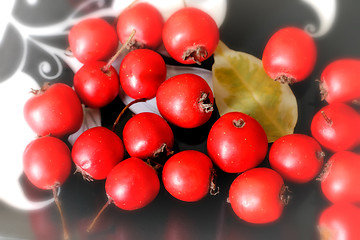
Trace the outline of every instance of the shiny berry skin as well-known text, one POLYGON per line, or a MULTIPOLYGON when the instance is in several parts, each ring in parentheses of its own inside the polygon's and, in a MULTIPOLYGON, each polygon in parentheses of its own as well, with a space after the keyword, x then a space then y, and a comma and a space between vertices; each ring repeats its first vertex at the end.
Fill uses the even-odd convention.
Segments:
POLYGON ((325 100, 329 103, 341 102, 346 103, 351 103, 349 102, 360 100, 360 83, 359 79, 360 71, 360 60, 356 59, 344 58, 331 62, 323 71, 320 78, 320 91, 323 100, 325 100))
POLYGON ((207 151, 209 156, 218 167, 225 172, 232 173, 239 173, 255 167, 261 163, 265 157, 268 149, 268 143, 266 133, 260 124, 253 118, 246 114, 239 112, 231 112, 223 115, 216 121, 210 130, 207 142, 207 151))
POLYGON ((119 74, 121 86, 125 93, 132 98, 137 99, 143 98, 150 99, 155 97, 158 89, 162 82, 164 82, 166 78, 166 67, 165 62, 161 56, 161 55, 154 51, 149 49, 138 49, 130 52, 125 56, 120 65, 119 74))
POLYGON ((295 27, 285 27, 274 33, 268 41, 264 49, 262 59, 264 70, 272 79, 282 82, 291 83, 299 82, 304 80, 313 72, 317 57, 317 50, 315 42, 309 34, 303 30, 295 27))
POLYGON ((166 155, 170 154, 172 148, 174 144, 174 136, 172 130, 167 122, 163 118, 158 115, 154 113, 148 112, 144 112, 136 115, 127 121, 124 127, 123 132, 123 139, 125 147, 130 156, 139 158, 144 159, 151 158, 155 158, 164 152, 166 155))
POLYGON ((135 210, 144 207, 154 200, 159 192, 160 188, 160 182, 156 172, 153 168, 139 158, 128 158, 119 163, 112 169, 107 178, 105 184, 105 189, 108 196, 119 209, 129 210, 135 210))
POLYGON ((343 103, 332 103, 321 108, 314 116, 311 123, 311 132, 313 137, 323 146, 329 150, 334 152, 352 149, 359 144, 360 122, 360 115, 351 107, 343 103))
POLYGON ((325 240, 355 240, 359 238, 360 234, 359 221, 360 223, 360 208, 357 206, 349 204, 333 204, 328 207, 322 211, 318 220, 317 228, 320 235, 320 239, 325 240))
POLYGON ((156 101, 159 112, 167 121, 179 127, 186 128, 194 128, 202 125, 210 119, 213 109, 214 99, 212 91, 206 81, 200 76, 193 74, 181 74, 172 77, 163 82, 158 89, 156 97, 156 101))
POLYGON ((319 143, 312 137, 302 134, 290 134, 279 138, 272 145, 269 152, 269 160, 271 167, 281 175, 285 180, 297 183, 305 183, 310 181, 317 177, 321 170, 324 160, 324 154, 319 143))
POLYGON ((69 46, 72 53, 76 59, 83 63, 94 61, 108 60, 116 52, 118 45, 118 40, 116 32, 114 28, 107 22, 103 19, 99 18, 89 18, 83 20, 76 24, 71 28, 68 36, 69 46))
POLYGON ((101 179, 105 179, 112 168, 119 162, 123 160, 124 154, 124 148, 123 143, 119 137, 115 133, 104 127, 99 126, 91 128, 82 133, 73 144, 72 153, 72 158, 79 171, 83 174, 84 178, 100 180, 101 179))
POLYGON ((359 173, 360 169, 360 155, 349 151, 339 151, 331 156, 327 163, 322 174, 320 178, 321 182, 321 188, 323 193, 327 199, 333 203, 360 203, 360 192, 358 190, 360 183, 360 177, 359 173))
POLYGON ((233 182, 230 187, 229 196, 229 200, 232 208, 237 216, 243 220, 252 223, 261 224, 273 222, 280 218, 282 214, 284 206, 286 205, 288 200, 287 191, 282 178, 276 171, 268 168, 253 168, 239 175, 233 182))
POLYGON ((78 131, 82 124, 83 120, 83 111, 81 103, 75 91, 68 85, 61 83, 57 83, 49 85, 45 84, 40 90, 33 90, 34 96, 28 99, 24 106, 23 113, 24 111, 24 117, 27 123, 30 127, 37 135, 42 136, 50 135, 56 137, 62 138, 78 131))
POLYGON ((191 64, 198 63, 198 64, 212 56, 219 42, 219 31, 215 21, 205 12, 199 9, 191 7, 185 7, 173 13, 165 23, 162 36, 164 45, 169 55, 177 61, 184 64, 191 64))
POLYGON ((31 141, 26 147, 23 154, 23 159, 24 173, 32 184, 41 189, 49 190, 62 185, 66 181, 70 174, 72 164, 70 151, 67 145, 61 140, 57 138, 48 136, 44 136, 31 141))
POLYGON ((105 62, 93 61, 95 62, 86 63, 75 73, 73 82, 74 88, 79 97, 83 104, 88 107, 95 108, 100 108, 105 106, 112 102, 118 95, 120 87, 119 78, 117 73, 114 67, 110 66, 111 67, 107 70, 102 69, 108 64, 105 62))
POLYGON ((147 48, 155 50, 161 45, 162 41, 162 33, 164 22, 163 18, 160 12, 152 5, 148 3, 137 3, 130 7, 123 10, 119 16, 117 22, 117 27, 116 27, 118 36, 121 43, 124 44, 127 40, 131 34, 131 32, 135 29, 136 33, 133 39, 135 48, 147 48))
POLYGON ((174 197, 180 200, 188 202, 193 202, 198 201, 206 196, 209 192, 213 169, 213 164, 208 156, 201 152, 193 150, 185 150, 177 153, 168 159, 165 163, 162 173, 162 179, 166 190, 174 197))

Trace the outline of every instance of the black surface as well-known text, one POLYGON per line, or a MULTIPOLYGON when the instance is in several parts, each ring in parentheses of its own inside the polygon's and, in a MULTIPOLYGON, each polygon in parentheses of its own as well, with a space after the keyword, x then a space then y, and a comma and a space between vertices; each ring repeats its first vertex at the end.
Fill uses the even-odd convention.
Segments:
MULTIPOLYGON (((162 186, 159 195, 148 207, 132 212, 127 212, 112 206, 105 212, 93 234, 87 234, 85 230, 88 223, 106 201, 104 190, 104 181, 85 182, 79 174, 72 175, 62 188, 60 196, 72 239, 188 239, 318 239, 316 224, 320 212, 330 204, 323 196, 317 181, 302 185, 289 184, 293 197, 280 219, 274 223, 262 225, 251 225, 236 217, 227 201, 229 187, 236 174, 226 174, 218 171, 219 195, 209 196, 196 203, 185 203, 171 197, 162 186)), ((320 24, 316 14, 308 5, 301 1, 273 0, 230 0, 228 4, 228 12, 224 23, 220 29, 220 39, 232 49, 247 52, 260 58, 264 47, 271 34, 281 27, 291 25, 303 28, 308 23, 320 24)), ((309 128, 312 116, 323 104, 320 99, 317 81, 324 67, 331 61, 341 57, 360 57, 360 32, 358 27, 360 2, 356 0, 340 0, 338 4, 336 21, 330 31, 323 37, 315 39, 318 49, 318 58, 314 72, 306 81, 291 86, 298 100, 299 118, 295 132, 310 134, 309 128)), ((17 0, 13 13, 15 17, 26 24, 35 26, 60 21, 65 18, 80 1, 61 0, 41 1, 31 7, 24 1, 17 0)), ((25 213, 23 217, 27 217, 33 232, 27 233, 29 239, 36 235, 40 239, 61 239, 61 226, 56 207, 52 205, 40 211, 25 213)), ((5 81, 13 72, 20 59, 24 47, 21 43, 19 33, 9 24, 6 39, 0 46, 0 82, 5 81)), ((194 149, 206 152, 206 135, 218 115, 214 114, 213 118, 204 126, 191 130, 185 130, 173 127, 176 140, 175 150, 194 149)), ((41 77, 37 66, 45 59, 54 60, 46 53, 29 42, 29 53, 23 71, 35 78, 41 84, 46 80, 41 77)), ((118 98, 110 106, 102 109, 103 125, 110 126, 123 106, 118 98)), ((57 36, 36 38, 41 42, 66 49, 67 45, 66 36, 57 36)), ((55 81, 71 83, 73 72, 63 63, 65 70, 55 81)), ((27 189, 29 196, 40 198, 48 193, 34 190, 30 185, 27 189)), ((210 68, 212 63, 211 58, 203 67, 210 68)), ((268 166, 267 159, 261 165, 268 166)), ((91 12, 91 5, 87 11, 91 12)))

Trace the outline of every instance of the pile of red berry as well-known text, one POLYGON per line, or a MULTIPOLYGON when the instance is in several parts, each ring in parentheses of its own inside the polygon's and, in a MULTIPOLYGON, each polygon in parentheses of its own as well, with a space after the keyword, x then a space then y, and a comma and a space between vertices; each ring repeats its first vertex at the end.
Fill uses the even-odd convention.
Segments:
MULTIPOLYGON (((289 199, 289 190, 283 182, 306 183, 321 175, 321 187, 326 197, 333 203, 360 203, 360 191, 354 190, 360 182, 357 172, 360 167, 360 155, 350 151, 359 145, 360 115, 348 103, 358 101, 360 96, 358 76, 360 61, 347 59, 336 61, 325 69, 320 79, 322 96, 329 103, 314 116, 311 126, 312 137, 302 134, 292 134, 281 137, 269 147, 266 133, 257 120, 241 112, 230 112, 217 119, 207 135, 207 153, 191 150, 173 152, 174 136, 171 125, 180 128, 195 128, 203 125, 209 120, 215 107, 214 97, 211 89, 204 79, 194 74, 180 74, 166 80, 166 66, 163 56, 156 51, 162 43, 171 58, 182 64, 200 64, 213 55, 219 41, 219 30, 213 19, 206 13, 196 8, 186 7, 177 11, 165 21, 156 8, 146 3, 134 3, 127 8, 118 16, 115 28, 103 19, 96 18, 83 20, 72 27, 68 35, 70 52, 84 65, 75 74, 72 87, 59 83, 44 86, 33 95, 24 106, 25 120, 39 137, 28 145, 24 153, 24 172, 33 184, 42 189, 52 189, 58 206, 57 190, 68 178, 72 165, 88 180, 105 180, 105 188, 108 200, 105 206, 111 203, 122 209, 133 210, 144 207, 155 199, 159 192, 161 179, 165 188, 173 197, 188 202, 199 201, 210 193, 215 195, 218 191, 215 183, 216 171, 240 174, 231 185, 228 199, 235 213, 243 220, 253 223, 268 223, 278 219, 289 199), (120 88, 136 102, 156 98, 156 103, 161 116, 148 112, 137 114, 127 121, 121 133, 115 131, 116 121, 112 130, 102 126, 88 129, 79 136, 71 148, 64 142, 67 136, 79 130, 83 121, 83 107, 100 108, 107 106, 118 96, 120 88), (118 70, 111 66, 124 48, 129 49, 118 70), (270 168, 258 167, 269 152, 270 168), (333 154, 324 167, 324 154, 323 147, 333 154), (122 46, 118 50, 119 40, 122 46)), ((316 60, 316 48, 314 40, 304 31, 294 27, 288 27, 276 32, 270 39, 264 50, 263 59, 264 68, 270 77, 285 84, 294 84, 307 78, 313 70, 316 60)), ((320 228, 333 228, 324 224, 320 228)), ((68 238, 64 223, 64 235, 68 238)))

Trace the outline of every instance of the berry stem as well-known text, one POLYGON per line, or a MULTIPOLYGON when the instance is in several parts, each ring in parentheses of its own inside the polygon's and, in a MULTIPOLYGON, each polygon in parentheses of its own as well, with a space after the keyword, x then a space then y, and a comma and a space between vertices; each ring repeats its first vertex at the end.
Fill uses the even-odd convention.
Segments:
POLYGON ((106 208, 112 203, 112 199, 108 198, 108 200, 100 210, 95 217, 87 229, 87 232, 91 232, 91 231, 95 225, 97 221, 106 208))
POLYGON ((69 235, 65 220, 61 206, 58 196, 58 186, 54 186, 52 189, 54 200, 59 212, 61 219, 63 230, 63 234, 64 240, 65 240, 69 239, 69 235))
POLYGON ((134 104, 140 102, 144 102, 148 100, 147 98, 139 98, 141 99, 136 99, 131 102, 124 107, 118 116, 114 123, 112 127, 112 131, 115 132, 116 125, 117 125, 121 117, 128 108, 134 104))
POLYGON ((102 69, 103 72, 107 72, 112 64, 113 64, 120 54, 130 43, 136 32, 136 31, 134 28, 130 35, 126 42, 125 42, 115 54, 107 63, 102 69))
POLYGON ((321 113, 328 125, 329 123, 330 127, 333 123, 333 121, 328 117, 324 111, 321 111, 321 113))

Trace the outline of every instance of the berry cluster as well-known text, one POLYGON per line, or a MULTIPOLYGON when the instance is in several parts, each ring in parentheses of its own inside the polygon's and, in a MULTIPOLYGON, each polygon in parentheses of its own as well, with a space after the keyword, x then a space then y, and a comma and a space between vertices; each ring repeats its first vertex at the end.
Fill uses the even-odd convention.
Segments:
MULTIPOLYGON (((213 92, 205 80, 194 74, 180 74, 166 80, 166 66, 163 56, 156 51, 162 43, 171 58, 182 64, 200 64, 213 54, 219 41, 219 30, 213 19, 204 11, 190 7, 185 7, 177 11, 165 21, 157 9, 148 3, 134 3, 119 14, 115 29, 107 21, 97 18, 83 20, 72 27, 68 35, 70 52, 84 65, 75 74, 72 88, 64 84, 45 85, 30 98, 24 107, 25 120, 39 137, 31 142, 26 148, 23 157, 25 174, 34 185, 42 189, 52 189, 61 214, 60 204, 57 198, 57 190, 68 178, 73 163, 86 180, 105 180, 105 189, 108 199, 106 206, 112 203, 123 210, 134 210, 144 207, 154 200, 159 193, 161 180, 168 193, 177 199, 188 202, 198 201, 209 194, 218 194, 218 189, 215 183, 216 171, 239 174, 230 186, 228 201, 238 217, 250 223, 269 223, 278 219, 290 198, 289 190, 284 181, 295 183, 306 183, 321 175, 321 186, 325 196, 332 202, 359 203, 360 199, 359 191, 353 191, 360 182, 357 171, 360 167, 360 156, 350 150, 359 145, 360 115, 348 104, 359 99, 357 75, 359 70, 360 61, 348 59, 336 61, 325 69, 320 79, 321 95, 329 103, 315 115, 311 124, 312 137, 302 134, 292 134, 281 137, 269 147, 266 133, 257 120, 241 112, 226 113, 215 121, 207 136, 207 153, 191 150, 174 152, 174 136, 171 125, 180 128, 197 128, 209 121, 215 107, 213 92), (102 108, 109 104, 118 96, 120 88, 136 102, 156 98, 156 103, 161 116, 148 112, 137 114, 127 121, 121 133, 116 132, 119 116, 112 130, 102 126, 91 128, 81 134, 70 149, 63 140, 80 128, 83 120, 83 107, 102 108), (118 70, 111 66, 125 47, 129 49, 118 70), (271 168, 258 167, 268 154, 271 168), (324 164, 325 153, 322 147, 335 154, 324 164), (158 176, 157 169, 161 169, 161 177, 158 176), (122 44, 118 50, 118 41, 122 44)), ((303 30, 293 27, 288 27, 280 30, 271 37, 263 52, 263 66, 268 75, 282 84, 294 84, 307 78, 313 70, 316 60, 316 46, 314 40, 303 30)), ((69 238, 64 220, 64 237, 69 238)), ((90 232, 99 214, 89 227, 90 232)), ((323 225, 321 229, 332 227, 323 225)))

